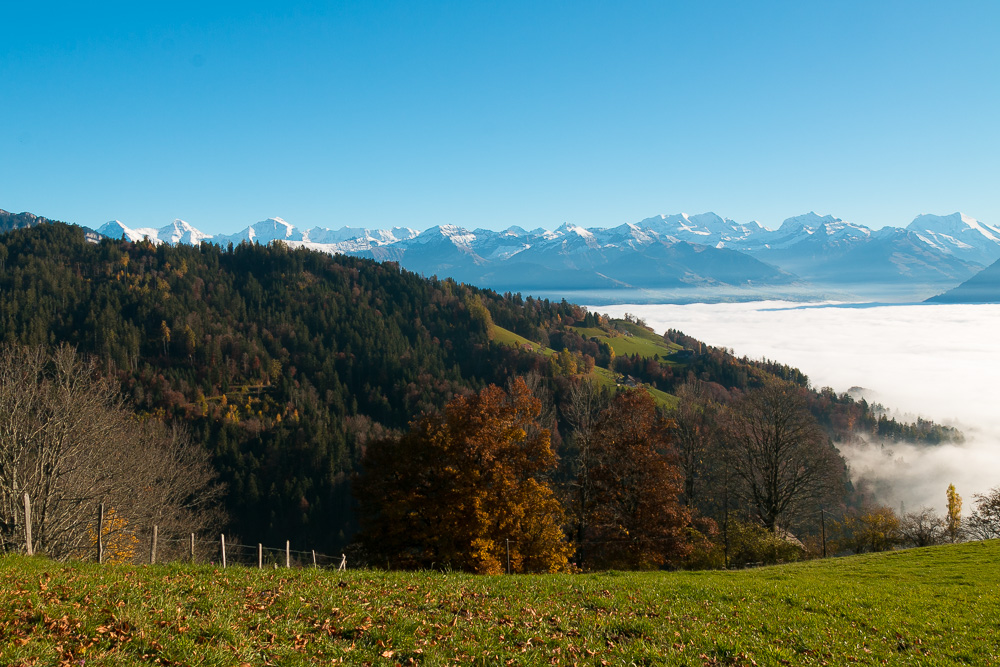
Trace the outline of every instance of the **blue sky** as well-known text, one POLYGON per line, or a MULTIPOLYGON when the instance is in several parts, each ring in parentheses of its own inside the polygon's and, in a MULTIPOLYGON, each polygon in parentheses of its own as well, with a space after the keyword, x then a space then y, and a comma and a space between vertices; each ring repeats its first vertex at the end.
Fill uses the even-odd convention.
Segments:
POLYGON ((129 226, 161 226, 179 217, 210 233, 232 232, 272 215, 302 227, 460 224, 468 227, 611 226, 661 213, 708 212, 776 227, 782 219, 811 210, 875 227, 907 224, 916 214, 961 212, 1000 225, 1000 113, 1000 2, 537 2, 184 3, 4 3, 0 11, 0 86, 0 207, 95 226, 116 217, 129 226))

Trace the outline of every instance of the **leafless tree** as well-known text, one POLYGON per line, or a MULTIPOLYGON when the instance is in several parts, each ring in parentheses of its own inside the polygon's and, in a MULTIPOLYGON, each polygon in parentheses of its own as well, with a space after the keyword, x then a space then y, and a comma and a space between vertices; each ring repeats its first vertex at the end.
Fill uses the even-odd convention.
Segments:
POLYGON ((995 487, 985 494, 974 494, 975 507, 967 522, 967 531, 970 536, 980 540, 1000 538, 1000 487, 995 487))
POLYGON ((904 515, 900 524, 900 529, 905 543, 916 547, 930 546, 943 543, 946 533, 946 524, 943 518, 936 514, 931 508, 924 507, 916 512, 911 512, 904 515))
POLYGON ((704 383, 695 380, 682 385, 676 392, 679 401, 677 407, 670 415, 674 419, 673 443, 684 478, 684 501, 689 506, 697 506, 710 462, 710 456, 720 435, 718 425, 719 403, 712 398, 704 383))
POLYGON ((569 468, 569 488, 563 503, 573 524, 577 546, 578 565, 582 566, 585 555, 585 536, 587 529, 587 518, 594 502, 594 482, 592 473, 597 463, 595 455, 595 431, 602 412, 607 408, 610 402, 610 394, 593 381, 583 380, 573 385, 568 394, 568 398, 560 408, 566 422, 572 428, 569 440, 570 454, 565 460, 569 468))
POLYGON ((843 478, 844 463, 809 410, 799 387, 776 381, 769 381, 761 387, 749 391, 730 405, 725 423, 727 458, 738 483, 735 489, 743 502, 768 529, 787 528, 802 517, 813 515, 821 504, 833 498, 843 478))
POLYGON ((178 429, 167 427, 153 419, 140 420, 126 407, 112 383, 100 377, 94 364, 81 359, 74 349, 65 345, 50 353, 38 348, 7 347, 0 351, 0 548, 5 551, 24 548, 23 496, 27 492, 32 504, 32 537, 35 550, 59 559, 86 554, 96 540, 96 511, 102 502, 109 515, 104 538, 118 541, 121 559, 128 558, 143 535, 156 523, 165 541, 171 534, 197 532, 211 522, 220 495, 206 453, 178 429))

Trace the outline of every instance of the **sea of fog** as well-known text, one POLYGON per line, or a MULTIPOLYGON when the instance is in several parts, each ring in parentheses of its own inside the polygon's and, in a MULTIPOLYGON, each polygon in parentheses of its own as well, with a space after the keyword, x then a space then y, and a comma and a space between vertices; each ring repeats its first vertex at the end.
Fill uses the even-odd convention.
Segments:
POLYGON ((738 356, 772 359, 798 368, 808 375, 814 388, 829 386, 839 393, 860 386, 869 402, 880 402, 897 417, 913 421, 918 416, 960 428, 966 436, 965 443, 919 447, 898 443, 843 450, 855 479, 865 478, 880 490, 880 501, 910 511, 925 505, 943 512, 947 485, 952 482, 965 500, 966 513, 972 502, 972 495, 1000 485, 1000 339, 1000 305, 930 305, 802 304, 774 301, 742 303, 671 305, 620 305, 591 307, 595 311, 618 317, 632 312, 659 333, 673 327, 710 345, 729 348, 738 356))

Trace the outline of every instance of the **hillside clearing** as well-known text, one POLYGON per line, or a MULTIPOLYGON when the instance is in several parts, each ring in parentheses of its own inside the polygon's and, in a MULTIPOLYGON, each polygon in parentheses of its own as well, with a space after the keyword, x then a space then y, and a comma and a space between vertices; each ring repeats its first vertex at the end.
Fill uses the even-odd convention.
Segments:
POLYGON ((589 339, 594 338, 600 342, 607 343, 618 356, 635 354, 644 358, 651 358, 658 355, 662 363, 673 364, 667 357, 683 349, 680 345, 666 341, 663 337, 643 327, 628 321, 615 319, 612 323, 616 329, 623 333, 616 335, 610 335, 608 331, 600 328, 573 327, 575 331, 585 338, 589 339))
MULTIPOLYGON (((491 328, 491 339, 500 344, 531 350, 548 357, 558 354, 553 350, 497 325, 493 324, 491 328)), ((600 367, 595 367, 587 377, 591 378, 601 386, 614 390, 618 385, 617 375, 613 371, 600 367)), ((648 384, 641 384, 659 404, 668 409, 676 408, 677 398, 648 384)), ((651 356, 655 353, 669 353, 673 350, 666 343, 642 339, 638 339, 647 356, 651 356)), ((588 329, 576 328, 581 332, 599 332, 606 337, 601 340, 620 342, 612 344, 613 349, 616 344, 623 348, 628 347, 635 347, 630 338, 607 338, 606 333, 599 329, 588 329)), ((621 323, 637 329, 642 329, 622 320, 621 323)), ((643 333, 653 336, 648 332, 643 333)))
POLYGON ((491 339, 498 343, 516 347, 523 347, 524 349, 536 351, 546 356, 552 356, 555 351, 536 342, 530 340, 505 328, 492 324, 490 328, 490 335, 491 339))

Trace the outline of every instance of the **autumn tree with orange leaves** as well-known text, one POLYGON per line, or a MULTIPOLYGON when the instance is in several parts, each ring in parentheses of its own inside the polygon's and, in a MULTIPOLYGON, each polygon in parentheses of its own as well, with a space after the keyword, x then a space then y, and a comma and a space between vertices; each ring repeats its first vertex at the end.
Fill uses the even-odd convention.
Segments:
POLYGON ((508 392, 491 384, 476 394, 455 398, 442 412, 414 421, 406 435, 370 443, 362 460, 363 470, 353 485, 360 504, 361 532, 358 539, 374 562, 402 568, 447 567, 479 573, 501 573, 507 569, 508 555, 512 572, 551 572, 565 569, 572 550, 561 528, 565 516, 545 476, 557 464, 548 431, 537 426, 541 405, 520 378, 511 383, 508 392))
MULTIPOLYGON (((680 501, 683 480, 670 445, 670 422, 660 415, 652 398, 644 389, 620 391, 600 416, 593 437, 593 461, 589 470, 591 488, 585 542, 587 558, 582 566, 589 568, 647 569, 679 564, 693 549, 692 540, 701 534, 693 525, 691 511, 680 501)), ((701 528, 707 532, 714 527, 707 522, 701 528)))

